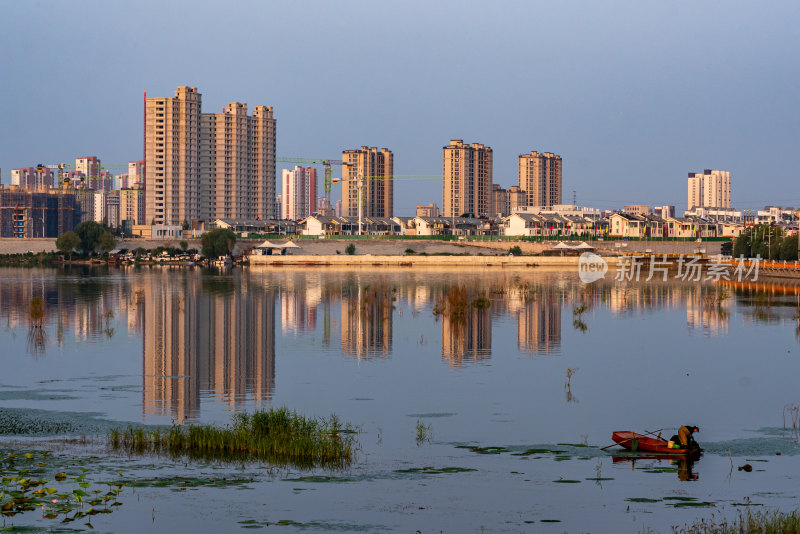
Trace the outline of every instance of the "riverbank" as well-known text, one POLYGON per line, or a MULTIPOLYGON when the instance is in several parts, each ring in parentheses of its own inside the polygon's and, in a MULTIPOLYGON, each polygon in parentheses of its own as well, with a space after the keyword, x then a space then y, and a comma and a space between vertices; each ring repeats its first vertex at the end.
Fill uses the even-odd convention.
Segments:
MULTIPOLYGON (((249 261, 251 267, 267 266, 272 267, 304 266, 361 267, 387 266, 402 267, 497 267, 524 268, 547 267, 569 267, 577 269, 580 258, 575 256, 568 257, 546 256, 434 256, 409 255, 405 256, 380 255, 273 255, 271 256, 250 256, 249 261)), ((617 261, 616 257, 604 258, 609 265, 615 265, 617 261)))
MULTIPOLYGON (((314 239, 306 237, 293 239, 302 248, 296 252, 311 255, 325 255, 344 254, 346 247, 352 243, 356 248, 357 254, 388 255, 404 255, 410 250, 417 254, 432 254, 507 255, 512 247, 519 246, 523 254, 539 254, 554 247, 559 241, 453 241, 410 239, 314 239)), ((587 242, 598 251, 612 253, 699 254, 712 255, 720 253, 721 242, 629 241, 598 241, 587 242)), ((14 238, 0 238, 0 254, 20 254, 56 251, 55 239, 45 238, 20 239, 14 238)), ((118 239, 117 248, 135 249, 177 246, 177 240, 118 239)), ((262 243, 264 239, 238 239, 233 255, 240 255, 246 250, 262 243)), ((189 248, 201 249, 200 239, 188 239, 189 248)), ((275 239, 281 243, 287 239, 275 239)))

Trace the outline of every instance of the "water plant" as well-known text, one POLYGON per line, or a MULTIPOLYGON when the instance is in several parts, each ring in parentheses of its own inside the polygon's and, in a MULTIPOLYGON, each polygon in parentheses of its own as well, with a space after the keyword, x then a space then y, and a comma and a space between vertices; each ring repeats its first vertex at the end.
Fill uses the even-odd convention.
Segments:
POLYGON ((357 446, 354 435, 358 430, 349 423, 345 424, 334 414, 327 418, 307 417, 283 407, 234 414, 232 425, 221 427, 210 425, 195 425, 148 429, 130 426, 124 429, 114 429, 108 434, 110 448, 136 454, 152 453, 181 457, 227 461, 263 461, 280 466, 343 468, 352 463, 357 446))
POLYGON ((51 478, 42 478, 53 469, 50 451, 0 451, 0 515, 5 519, 29 512, 40 512, 43 520, 59 520, 64 524, 83 519, 87 520, 86 526, 92 529, 91 516, 111 513, 123 503, 118 502, 118 497, 122 491, 122 484, 108 484, 109 490, 95 489, 91 480, 87 479, 87 469, 80 468, 79 474, 72 474, 65 471, 53 473, 51 478))
POLYGON ((673 534, 735 534, 748 533, 771 534, 800 534, 800 511, 796 510, 789 513, 782 512, 778 510, 753 512, 748 509, 746 513, 740 511, 737 518, 730 520, 723 516, 700 519, 689 525, 672 527, 673 534))
POLYGON ((419 446, 426 442, 430 442, 432 437, 432 425, 423 423, 419 418, 416 423, 416 440, 417 446, 419 446))
POLYGON ((465 285, 453 285, 448 289, 440 300, 433 306, 433 312, 436 317, 443 316, 447 317, 450 321, 462 321, 466 319, 471 308, 478 310, 487 310, 491 305, 491 301, 481 294, 473 296, 465 285))

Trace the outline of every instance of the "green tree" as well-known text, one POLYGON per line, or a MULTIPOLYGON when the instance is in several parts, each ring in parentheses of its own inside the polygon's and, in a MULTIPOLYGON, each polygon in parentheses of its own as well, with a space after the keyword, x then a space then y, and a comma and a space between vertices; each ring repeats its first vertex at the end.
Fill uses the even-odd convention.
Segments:
POLYGON ((86 255, 92 255, 100 246, 100 239, 107 231, 102 225, 93 221, 84 221, 76 226, 74 232, 80 240, 79 249, 86 255))
POLYGON ((798 260, 798 234, 790 237, 785 237, 782 241, 779 255, 779 259, 783 260, 794 261, 798 260))
POLYGON ((105 231, 101 235, 98 241, 98 248, 104 252, 108 252, 114 249, 116 245, 116 241, 113 235, 109 231, 105 231))
POLYGON ((355 244, 351 243, 345 248, 345 253, 349 255, 354 255, 356 250, 355 244))
POLYGON ((72 231, 69 231, 57 237, 56 244, 57 249, 64 254, 68 254, 70 262, 71 260, 73 251, 80 245, 81 240, 76 233, 72 231))
POLYGON ((179 242, 180 248, 181 248, 183 252, 186 252, 188 249, 188 245, 189 247, 188 241, 184 240, 182 240, 179 242))
POLYGON ((231 255, 237 238, 235 233, 228 229, 214 229, 202 235, 201 242, 201 253, 206 257, 212 258, 227 255, 231 255))
POLYGON ((509 250, 509 254, 515 256, 521 256, 522 252, 521 248, 517 245, 512 247, 509 250))
POLYGON ((751 243, 752 235, 752 228, 744 231, 736 238, 734 242, 733 253, 732 255, 737 258, 742 256, 746 257, 750 256, 751 243))

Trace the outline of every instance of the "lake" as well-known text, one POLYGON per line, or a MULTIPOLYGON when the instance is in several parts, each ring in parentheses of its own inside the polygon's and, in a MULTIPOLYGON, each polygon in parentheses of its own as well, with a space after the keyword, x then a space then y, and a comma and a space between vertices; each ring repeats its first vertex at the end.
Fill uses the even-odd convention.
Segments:
MULTIPOLYGON (((115 512, 74 520, 69 528, 121 532, 234 530, 240 528, 331 531, 413 531, 664 532, 713 514, 733 517, 750 509, 796 509, 800 468, 796 406, 800 403, 800 287, 790 282, 747 284, 672 281, 581 283, 576 272, 555 270, 287 269, 211 270, 132 268, 66 270, 0 269, 0 456, 44 449, 53 451, 38 469, 46 479, 59 469, 94 486, 125 480, 115 512), (234 412, 282 406, 313 417, 334 414, 359 427, 357 458, 347 470, 334 471, 115 453, 104 445, 106 433, 115 427, 202 423, 229 424, 234 412), (611 440, 612 430, 659 431, 668 439, 683 424, 697 425, 704 454, 696 463, 620 453, 611 440)), ((39 527, 62 526, 40 510, 5 517, 5 525, 39 527)), ((0 463, 0 475, 11 473, 8 461, 0 463)))

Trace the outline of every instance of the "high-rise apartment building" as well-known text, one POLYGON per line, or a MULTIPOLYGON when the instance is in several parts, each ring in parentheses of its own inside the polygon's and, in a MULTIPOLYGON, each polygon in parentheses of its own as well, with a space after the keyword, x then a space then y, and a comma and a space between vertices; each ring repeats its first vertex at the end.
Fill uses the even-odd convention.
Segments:
POLYGON ((107 191, 102 190, 94 192, 93 219, 95 222, 104 223, 113 228, 120 226, 120 196, 119 192, 113 191, 107 191))
POLYGON ((210 221, 220 218, 255 219, 272 218, 275 192, 275 122, 271 107, 256 106, 252 116, 247 115, 247 104, 231 101, 221 113, 202 113, 200 119, 200 186, 199 191, 200 219, 210 221))
POLYGON ((343 151, 342 158, 344 163, 342 167, 342 216, 358 217, 360 210, 363 217, 393 217, 393 155, 391 151, 385 148, 379 149, 375 147, 370 148, 363 146, 359 149, 347 150, 343 151), (359 211, 359 200, 362 204, 359 211))
POLYGON ((145 103, 145 211, 146 223, 180 225, 199 219, 199 142, 201 95, 194 87, 181 86, 177 88, 174 98, 146 98, 145 103))
POLYGON ((425 206, 416 206, 416 217, 422 217, 434 218, 440 216, 440 212, 438 206, 434 203, 430 203, 425 206))
POLYGON ((453 217, 468 213, 478 216, 489 214, 491 189, 493 178, 493 153, 491 148, 478 143, 466 144, 461 140, 451 140, 449 145, 443 147, 443 196, 442 211, 444 217, 453 217))
POLYGON ((518 157, 519 171, 519 188, 526 192, 526 202, 528 206, 540 206, 548 208, 562 203, 562 157, 549 152, 541 153, 533 151, 529 154, 523 154, 518 157))
POLYGON ((650 214, 651 210, 649 205, 625 205, 623 208, 623 213, 631 215, 638 215, 636 216, 646 215, 650 214))
POLYGON ((510 186, 507 190, 496 184, 492 184, 490 199, 490 207, 489 214, 494 217, 504 217, 510 215, 521 206, 526 206, 526 201, 525 192, 520 189, 519 186, 510 186))
POLYGON ((283 169, 282 174, 282 189, 281 194, 282 206, 281 219, 297 220, 305 218, 317 211, 316 204, 316 188, 317 182, 316 169, 295 166, 293 170, 283 169))
POLYGON ((730 177, 730 171, 712 170, 707 169, 702 173, 688 173, 687 194, 687 206, 689 210, 696 208, 730 208, 730 196, 731 192, 730 177))
POLYGON ((130 161, 128 165, 128 186, 134 187, 138 184, 144 184, 145 178, 145 160, 140 160, 138 161, 130 161))
POLYGON ((102 165, 100 159, 94 156, 90 156, 82 158, 76 158, 75 163, 75 170, 82 175, 83 188, 94 190, 111 190, 113 184, 108 180, 111 176, 108 171, 102 171, 102 165))
POLYGON ((120 221, 130 221, 130 224, 135 225, 145 224, 144 205, 144 189, 121 189, 119 193, 120 199, 120 221))

